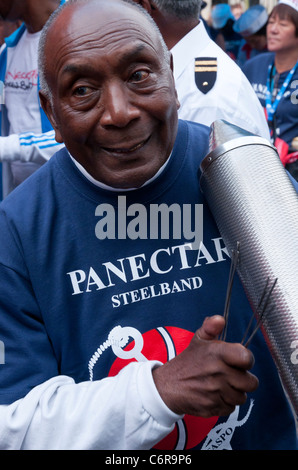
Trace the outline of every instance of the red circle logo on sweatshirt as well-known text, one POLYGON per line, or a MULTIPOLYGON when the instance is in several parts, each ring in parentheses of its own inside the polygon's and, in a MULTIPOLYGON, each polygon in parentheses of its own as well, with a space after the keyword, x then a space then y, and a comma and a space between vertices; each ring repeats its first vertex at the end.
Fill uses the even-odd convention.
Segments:
MULTIPOLYGON (((127 333, 131 340, 124 348, 116 346, 113 347, 117 357, 110 370, 109 376, 114 376, 125 366, 129 363, 135 361, 157 360, 164 363, 171 359, 184 350, 189 345, 194 333, 175 327, 163 327, 151 330, 141 335, 139 331, 133 328, 127 327, 127 333)), ((217 421, 219 417, 203 418, 186 415, 177 422, 173 431, 155 446, 156 449, 165 450, 181 450, 194 448, 204 440, 217 421)))

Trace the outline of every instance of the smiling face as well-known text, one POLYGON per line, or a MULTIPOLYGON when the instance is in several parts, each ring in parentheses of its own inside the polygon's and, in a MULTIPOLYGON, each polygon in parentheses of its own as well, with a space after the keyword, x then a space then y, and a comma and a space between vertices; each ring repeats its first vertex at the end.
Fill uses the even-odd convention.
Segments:
POLYGON ((64 10, 50 29, 46 46, 47 70, 46 74, 52 93, 52 101, 42 97, 43 106, 48 114, 56 131, 56 139, 64 143, 72 155, 95 179, 111 186, 124 188, 138 187, 155 174, 170 154, 175 140, 178 119, 177 114, 178 103, 171 69, 164 59, 164 53, 160 39, 147 18, 133 7, 117 0, 108 0, 100 3, 74 4, 64 10))

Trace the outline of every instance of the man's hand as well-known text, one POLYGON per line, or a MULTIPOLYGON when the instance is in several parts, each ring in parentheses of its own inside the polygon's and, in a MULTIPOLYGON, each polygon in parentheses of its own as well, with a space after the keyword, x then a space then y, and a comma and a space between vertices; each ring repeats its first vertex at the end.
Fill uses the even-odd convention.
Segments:
POLYGON ((220 316, 214 316, 205 319, 203 325, 196 332, 190 344, 185 350, 170 361, 154 370, 153 377, 157 388, 166 405, 174 412, 178 414, 187 414, 204 417, 227 415, 231 413, 237 405, 245 404, 247 392, 253 392, 258 386, 258 379, 249 372, 254 362, 253 353, 240 344, 223 342, 216 339, 224 327, 224 319, 220 316))

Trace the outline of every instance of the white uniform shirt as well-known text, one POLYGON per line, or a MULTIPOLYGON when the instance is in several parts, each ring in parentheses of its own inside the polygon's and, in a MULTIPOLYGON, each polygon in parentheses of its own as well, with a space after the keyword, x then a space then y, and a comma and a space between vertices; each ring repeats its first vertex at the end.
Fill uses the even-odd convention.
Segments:
POLYGON ((181 106, 178 112, 179 118, 197 122, 210 126, 215 120, 223 119, 246 130, 269 140, 270 136, 268 127, 263 110, 255 93, 245 75, 232 59, 209 37, 202 21, 171 49, 174 65, 174 76, 179 100, 181 106), (210 58, 217 59, 217 72, 215 66, 216 79, 213 87, 205 94, 197 88, 195 77, 195 58, 210 58))

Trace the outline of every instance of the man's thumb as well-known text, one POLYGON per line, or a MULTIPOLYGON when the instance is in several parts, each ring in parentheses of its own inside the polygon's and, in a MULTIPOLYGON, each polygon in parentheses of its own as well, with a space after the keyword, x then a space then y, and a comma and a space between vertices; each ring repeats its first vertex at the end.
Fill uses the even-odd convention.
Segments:
POLYGON ((211 317, 206 317, 201 327, 197 330, 197 334, 201 340, 212 340, 217 339, 218 336, 222 331, 224 327, 225 323, 225 321, 223 317, 219 315, 215 315, 211 317))

